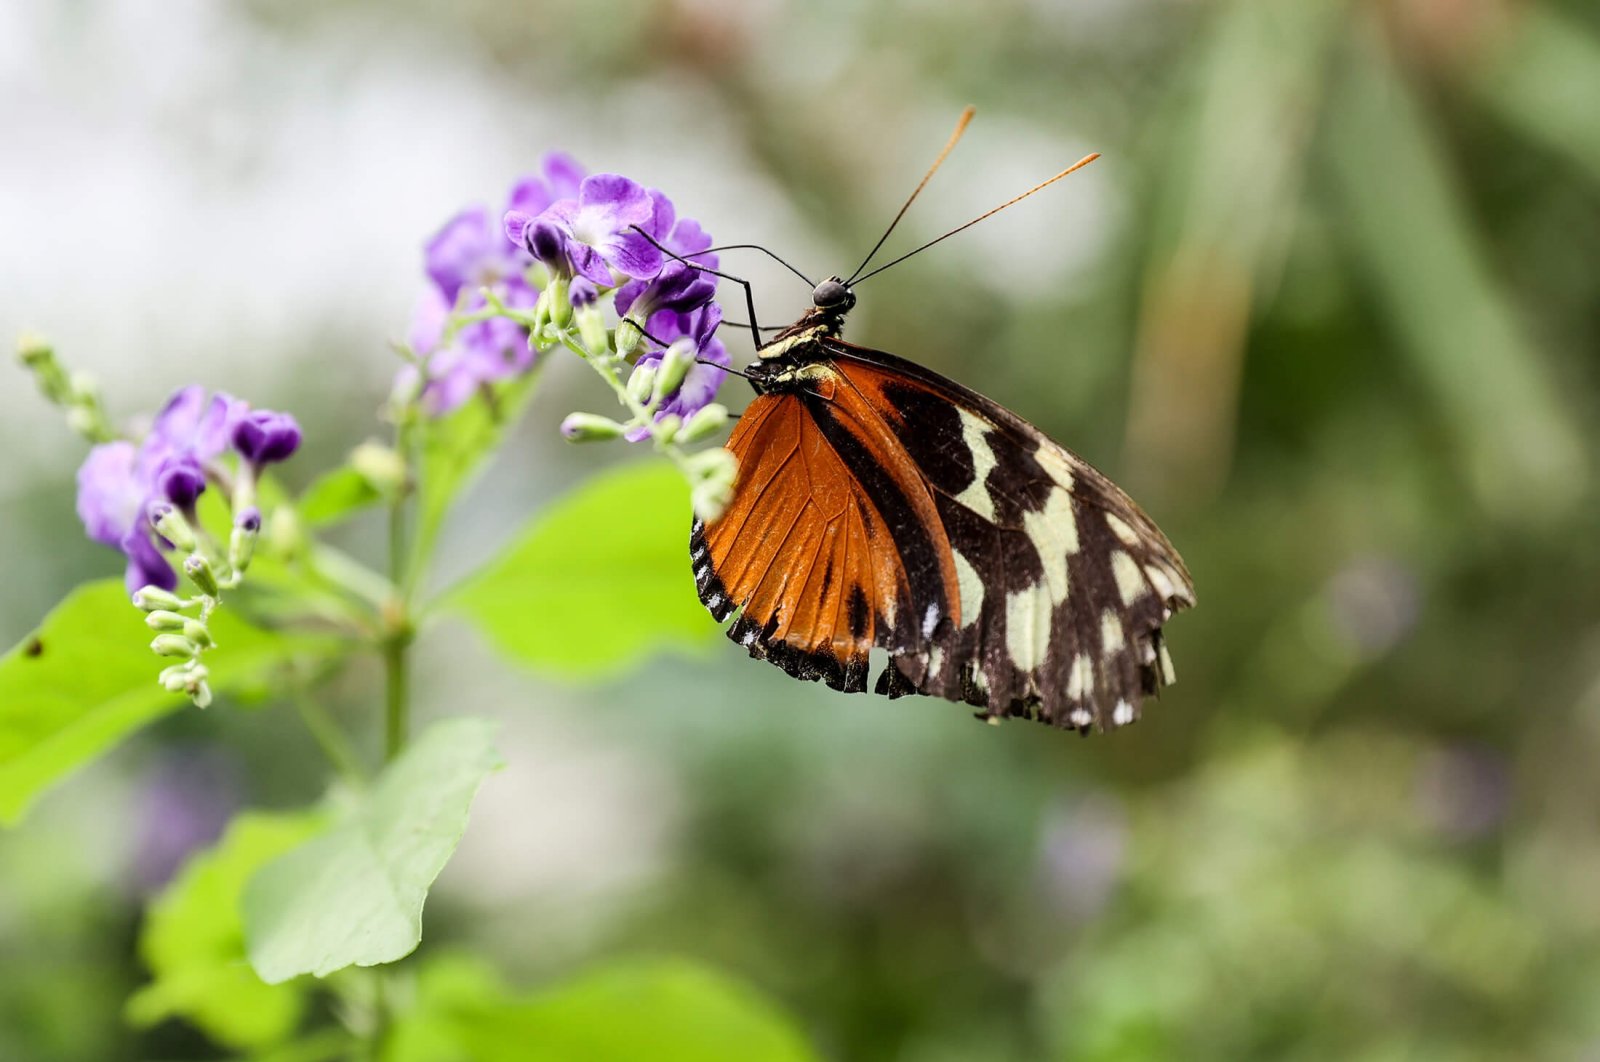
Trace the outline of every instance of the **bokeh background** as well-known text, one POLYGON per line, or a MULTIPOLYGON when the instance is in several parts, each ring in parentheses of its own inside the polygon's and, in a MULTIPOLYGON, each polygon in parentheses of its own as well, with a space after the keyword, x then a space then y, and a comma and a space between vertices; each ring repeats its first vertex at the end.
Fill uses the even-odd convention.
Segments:
MULTIPOLYGON (((0 15, 0 332, 40 329, 130 417, 191 380, 298 414, 309 442, 285 476, 300 483, 379 429, 377 417, 421 280, 420 243, 464 203, 494 203, 552 147, 664 189, 720 240, 764 242, 815 274, 854 266, 970 101, 980 116, 891 244, 905 250, 1095 149, 1106 157, 1057 187, 863 286, 852 338, 921 360, 1014 408, 1115 476, 1160 520, 1193 569, 1201 605, 1168 628, 1181 681, 1130 731, 1083 741, 1023 723, 988 729, 946 702, 854 698, 794 682, 727 645, 580 688, 509 669, 464 627, 439 626, 422 643, 421 713, 494 713, 511 766, 484 787, 465 843, 429 900, 425 948, 479 948, 517 985, 539 985, 607 956, 670 953, 699 957, 772 995, 828 1058, 902 1060, 1600 1058, 1600 517, 1593 483, 1600 419, 1600 9, 1586 0, 1058 0, 549 4, 8 0, 0 15)), ((238 807, 301 807, 322 792, 320 760, 286 708, 222 705, 175 715, 61 787, 0 844, 0 1051, 7 1059, 217 1057, 181 1026, 132 1033, 119 1012, 143 975, 132 947, 143 900, 238 807)), ((81 538, 71 484, 83 449, 16 367, 0 371, 0 642, 12 643, 76 582, 120 571, 118 558, 81 538)), ((557 363, 523 425, 452 522, 440 578, 467 572, 558 491, 629 452, 561 444, 560 416, 606 401, 581 365, 557 363)), ((726 263, 756 280, 763 320, 783 322, 807 304, 802 284, 754 255, 726 263)), ((372 748, 378 676, 357 667, 335 688, 333 709, 372 748)), ((371 550, 377 527, 357 524, 344 543, 371 550)))

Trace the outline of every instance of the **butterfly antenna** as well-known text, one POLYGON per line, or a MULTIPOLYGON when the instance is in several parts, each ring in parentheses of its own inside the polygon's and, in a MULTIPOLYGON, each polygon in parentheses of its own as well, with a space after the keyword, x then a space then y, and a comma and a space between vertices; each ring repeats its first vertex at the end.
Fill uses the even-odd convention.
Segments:
POLYGON ((969 104, 963 111, 951 136, 922 179, 902 206, 883 234, 845 285, 850 286, 881 248, 909 208, 962 136, 975 114, 975 108, 969 104))
POLYGON ((982 221, 1028 197, 1092 162, 1100 157, 1099 153, 1091 153, 1050 178, 964 224, 906 253, 852 282, 858 284, 958 233, 982 221))
POLYGON ((754 249, 762 252, 783 266, 813 289, 817 284, 791 264, 766 247, 759 245, 742 243, 710 247, 696 254, 700 255, 738 249, 754 249))

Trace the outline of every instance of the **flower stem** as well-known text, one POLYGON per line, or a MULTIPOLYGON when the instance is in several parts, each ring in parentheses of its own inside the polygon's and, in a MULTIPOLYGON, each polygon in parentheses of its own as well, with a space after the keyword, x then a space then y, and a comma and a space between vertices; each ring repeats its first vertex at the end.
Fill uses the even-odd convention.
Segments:
POLYGON ((334 767, 352 784, 361 785, 365 780, 364 770, 350 748, 343 734, 326 710, 304 689, 296 687, 293 692, 293 700, 303 722, 334 767))
POLYGON ((384 751, 385 763, 394 760, 403 750, 407 741, 409 724, 409 648, 412 638, 408 596, 404 584, 407 565, 405 547, 405 504, 398 498, 390 507, 389 534, 389 571, 393 595, 383 607, 381 643, 385 674, 385 732, 384 751))

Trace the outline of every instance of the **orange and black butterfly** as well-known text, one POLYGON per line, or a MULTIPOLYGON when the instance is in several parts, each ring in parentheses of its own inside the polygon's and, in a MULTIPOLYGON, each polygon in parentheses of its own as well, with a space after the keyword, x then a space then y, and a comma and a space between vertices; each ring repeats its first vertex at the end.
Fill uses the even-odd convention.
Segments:
MULTIPOLYGON (((1190 576, 1172 544, 1131 498, 1088 463, 1000 405, 912 361, 843 341, 843 321, 856 302, 850 283, 834 276, 814 288, 812 309, 761 347, 747 375, 756 393, 726 443, 739 465, 731 501, 714 522, 694 522, 690 554, 699 597, 718 621, 736 617, 726 633, 754 656, 774 663, 791 675, 855 693, 868 689, 870 651, 888 652, 874 691, 893 697, 919 693, 979 706, 981 718, 1030 717, 1085 733, 1135 721, 1143 697, 1175 679, 1161 629, 1172 613, 1196 602, 1190 576)), ((971 118, 968 110, 945 153, 971 118)))

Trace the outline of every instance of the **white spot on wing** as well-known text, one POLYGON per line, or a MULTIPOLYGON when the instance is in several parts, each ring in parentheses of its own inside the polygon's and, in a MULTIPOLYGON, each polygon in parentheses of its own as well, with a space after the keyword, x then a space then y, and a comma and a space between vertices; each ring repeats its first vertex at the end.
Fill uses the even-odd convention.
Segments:
POLYGON ((960 613, 964 627, 971 626, 976 623, 981 611, 984 595, 984 584, 976 569, 960 551, 952 551, 957 578, 960 603, 960 613))
POLYGON ((1074 659, 1068 678, 1066 689, 1067 698, 1073 700, 1082 700, 1088 692, 1093 682, 1093 668, 1091 658, 1086 654, 1077 654, 1074 659))
POLYGON ((1134 711, 1132 706, 1127 700, 1119 700, 1115 706, 1112 715, 1112 722, 1119 727, 1132 722, 1134 717, 1134 711))
POLYGON ((711 609, 716 609, 724 602, 724 596, 720 593, 715 593, 706 600, 706 606, 711 609))
POLYGON ((1069 591, 1068 570, 1068 555, 1078 552, 1079 542, 1071 495, 1065 490, 1055 489, 1050 491, 1042 511, 1025 513, 1023 517, 1024 529, 1033 542, 1040 557, 1044 573, 1044 585, 1052 602, 1058 604, 1066 599, 1069 591))
POLYGON ((1148 590, 1148 584, 1138 565, 1129 553, 1119 550, 1112 552, 1111 559, 1113 572, 1119 595, 1124 605, 1130 605, 1148 590))
POLYGON ((754 627, 750 627, 745 633, 741 639, 740 644, 747 648, 755 642, 758 632, 754 627))
POLYGON ((1091 713, 1085 707, 1077 707, 1072 710, 1069 715, 1069 720, 1072 725, 1079 727, 1086 727, 1091 723, 1092 719, 1091 713))
POLYGON ((929 676, 936 676, 943 670, 944 656, 944 651, 942 646, 935 645, 931 648, 928 658, 929 676))
POLYGON ((974 480, 955 497, 956 501, 987 520, 993 521, 995 517, 994 505, 986 485, 987 476, 998 462, 985 436, 990 424, 966 410, 958 406, 964 442, 971 456, 974 472, 974 480))
POLYGON ((1014 665, 1021 671, 1033 671, 1043 663, 1047 652, 1050 635, 1052 606, 1051 597, 1046 586, 1037 584, 1011 594, 1006 598, 1006 628, 1007 648, 1014 665))
POLYGON ((1125 639, 1121 620, 1113 610, 1108 609, 1103 612, 1101 619, 1101 642, 1102 650, 1106 655, 1121 650, 1125 645, 1125 639))
POLYGON ((1146 575, 1159 596, 1164 601, 1168 600, 1175 596, 1175 587, 1172 580, 1164 569, 1158 565, 1152 564, 1146 566, 1144 570, 1146 575))
POLYGON ((1105 518, 1108 525, 1118 539, 1128 546, 1137 546, 1142 541, 1136 531, 1127 523, 1115 514, 1107 513, 1105 518))
POLYGON ((1163 684, 1169 685, 1175 683, 1175 669, 1165 644, 1163 641, 1158 650, 1158 657, 1160 673, 1163 684))
POLYGON ((936 603, 929 603, 922 625, 922 633, 925 638, 931 637, 938 623, 939 617, 938 608, 936 603))

